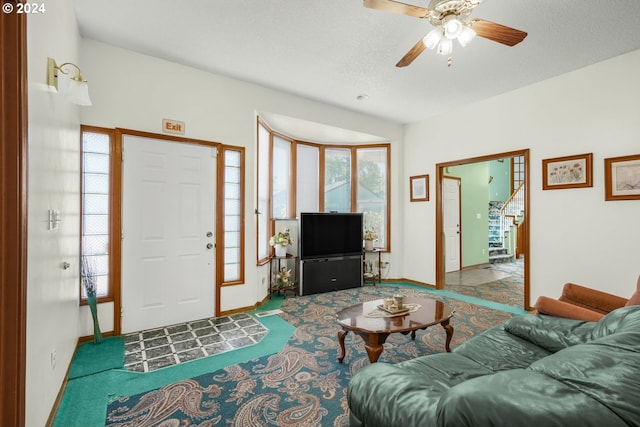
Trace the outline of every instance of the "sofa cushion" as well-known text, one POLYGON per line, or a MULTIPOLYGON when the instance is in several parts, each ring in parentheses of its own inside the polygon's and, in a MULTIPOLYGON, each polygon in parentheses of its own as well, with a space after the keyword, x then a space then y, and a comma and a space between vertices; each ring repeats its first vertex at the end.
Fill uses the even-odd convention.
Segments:
POLYGON ((515 317, 507 321, 504 325, 505 330, 510 333, 525 340, 530 342, 551 352, 556 352, 570 346, 587 342, 591 340, 594 323, 566 318, 560 318, 538 314, 515 317))
POLYGON ((377 363, 366 366, 356 373, 349 383, 347 397, 351 413, 363 425, 368 427, 417 426, 429 425, 430 420, 434 420, 437 402, 444 391, 455 385, 471 378, 492 373, 492 371, 462 356, 449 353, 443 353, 422 357, 395 364, 377 363), (383 397, 383 403, 376 397, 383 397))
POLYGON ((454 349, 454 353, 461 355, 495 372, 510 369, 527 367, 534 361, 546 356, 551 353, 546 349, 542 348, 531 342, 508 332, 503 325, 499 325, 488 330, 476 336, 454 349))
POLYGON ((628 426, 620 419, 612 415, 609 409, 586 395, 542 374, 526 370, 518 369, 473 379, 457 385, 444 393, 437 406, 436 412, 437 418, 428 425, 443 427, 510 427, 514 426, 525 427, 564 427, 569 426, 592 427, 619 427, 628 426))

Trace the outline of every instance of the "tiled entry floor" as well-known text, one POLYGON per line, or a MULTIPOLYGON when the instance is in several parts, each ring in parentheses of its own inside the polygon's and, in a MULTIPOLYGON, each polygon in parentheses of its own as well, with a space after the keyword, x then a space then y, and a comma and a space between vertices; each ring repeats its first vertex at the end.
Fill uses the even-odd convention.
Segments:
POLYGON ((269 330, 249 314, 241 313, 232 315, 216 318, 205 319, 154 329, 131 333, 125 335, 125 358, 124 365, 129 371, 146 372, 188 361, 224 352, 259 343, 269 330))

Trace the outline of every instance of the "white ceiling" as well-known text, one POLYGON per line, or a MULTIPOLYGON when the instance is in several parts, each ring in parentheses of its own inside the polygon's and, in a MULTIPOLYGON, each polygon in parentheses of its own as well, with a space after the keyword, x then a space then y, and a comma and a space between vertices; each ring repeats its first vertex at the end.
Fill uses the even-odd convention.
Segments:
MULTIPOLYGON (((518 45, 510 47, 477 37, 465 48, 455 44, 452 67, 447 68, 447 58, 426 50, 408 67, 396 68, 395 63, 432 28, 426 20, 364 8, 360 0, 74 0, 81 33, 84 37, 220 74, 401 123, 410 123, 598 62, 640 48, 640 0, 485 0, 470 17, 482 18, 528 32, 528 37, 518 45), (357 100, 358 95, 367 95, 365 100, 357 100)), ((404 0, 409 3, 426 7, 429 0, 404 0)))

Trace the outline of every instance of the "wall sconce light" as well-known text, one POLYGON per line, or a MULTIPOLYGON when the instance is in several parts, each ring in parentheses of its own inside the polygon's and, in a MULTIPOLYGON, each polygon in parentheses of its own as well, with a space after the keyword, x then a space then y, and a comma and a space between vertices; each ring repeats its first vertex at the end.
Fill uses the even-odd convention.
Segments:
POLYGON ((47 85, 55 92, 62 93, 71 103, 82 106, 91 106, 92 103, 89 97, 88 84, 81 74, 80 68, 76 65, 70 62, 63 63, 62 65, 58 66, 53 58, 48 58, 47 65, 47 85), (72 75, 73 71, 76 75, 72 75))

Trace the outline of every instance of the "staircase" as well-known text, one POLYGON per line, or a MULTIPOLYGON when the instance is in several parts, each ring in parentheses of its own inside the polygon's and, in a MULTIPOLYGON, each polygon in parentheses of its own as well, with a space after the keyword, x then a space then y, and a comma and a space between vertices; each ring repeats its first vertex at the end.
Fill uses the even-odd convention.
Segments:
POLYGON ((509 253, 508 249, 504 244, 505 240, 508 236, 508 230, 506 231, 507 235, 506 236, 502 226, 503 219, 500 214, 500 212, 505 203, 500 201, 489 201, 489 208, 488 218, 489 222, 489 235, 488 239, 489 261, 491 264, 500 263, 506 263, 514 261, 514 255, 509 253))
POLYGON ((523 182, 512 194, 506 202, 495 201, 489 202, 489 263, 504 263, 513 262, 518 251, 515 236, 510 236, 511 230, 517 231, 518 226, 524 219, 524 196, 525 186, 523 182))

